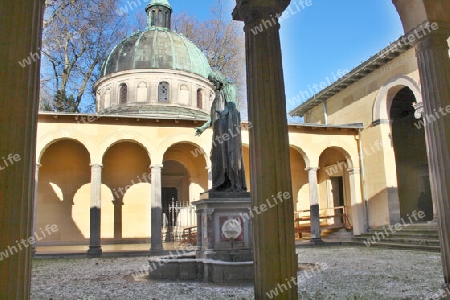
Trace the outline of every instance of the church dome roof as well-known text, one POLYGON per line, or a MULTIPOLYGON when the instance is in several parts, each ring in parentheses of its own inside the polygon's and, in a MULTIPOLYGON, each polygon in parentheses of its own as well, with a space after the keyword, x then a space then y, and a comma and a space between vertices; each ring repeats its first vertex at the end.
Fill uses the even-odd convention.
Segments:
POLYGON ((168 69, 185 71, 199 75, 208 78, 211 68, 204 54, 192 42, 182 35, 171 31, 166 28, 152 26, 144 32, 138 32, 125 39, 114 48, 105 62, 102 69, 102 76, 126 70, 141 69, 168 69))

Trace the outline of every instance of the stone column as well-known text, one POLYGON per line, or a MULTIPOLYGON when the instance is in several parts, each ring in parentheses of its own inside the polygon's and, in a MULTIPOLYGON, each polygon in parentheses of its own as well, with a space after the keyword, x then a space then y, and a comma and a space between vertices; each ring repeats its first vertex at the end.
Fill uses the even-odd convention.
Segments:
MULTIPOLYGON (((33 201, 35 178, 36 130, 39 95, 40 52, 41 40, 42 21, 44 10, 44 1, 32 0, 27 1, 1 0, 0 5, 0 102, 1 106, 0 121, 0 157, 7 157, 11 154, 21 158, 0 172, 0 252, 5 250, 9 247, 17 246, 17 241, 26 240, 32 236, 33 201), (31 63, 22 67, 19 63, 28 58, 31 63)), ((30 293, 31 271, 31 247, 26 247, 19 251, 10 253, 9 257, 0 261, 0 298, 5 300, 18 299, 29 299, 30 293)))
POLYGON ((316 244, 323 243, 321 236, 320 227, 319 204, 319 189, 317 177, 318 168, 307 168, 308 174, 309 185, 310 201, 310 213, 311 239, 311 243, 316 244))
MULTIPOLYGON (((245 24, 248 110, 249 120, 253 125, 250 135, 250 162, 252 207, 258 210, 253 220, 254 259, 255 281, 255 299, 267 299, 267 293, 278 286, 297 277, 297 257, 295 251, 294 226, 294 214, 290 165, 288 132, 286 114, 286 104, 279 32, 280 27, 277 18, 289 4, 289 0, 263 0, 246 1, 238 0, 233 14, 234 20, 243 20, 245 24), (278 200, 276 205, 264 211, 259 209, 266 208, 267 202, 281 194, 282 201, 278 200), (259 32, 255 32, 255 28, 264 28, 259 32)), ((298 299, 297 286, 282 293, 277 299, 298 299)))
POLYGON ((101 241, 101 192, 102 164, 91 164, 91 174, 90 215, 90 244, 88 249, 87 254, 91 256, 99 256, 102 254, 101 241))
MULTIPOLYGON (((35 185, 33 201, 33 223, 32 232, 33 234, 36 232, 37 214, 37 210, 38 190, 38 186, 39 170, 42 165, 40 163, 36 163, 35 176, 35 185)), ((34 257, 36 253, 36 243, 32 244, 32 256, 34 257)))
POLYGON ((360 235, 365 232, 364 226, 364 222, 365 216, 363 204, 362 200, 361 183, 360 168, 352 168, 347 170, 349 175, 350 196, 351 204, 351 209, 353 232, 354 235, 360 235))
POLYGON ((439 118, 425 126, 425 131, 428 144, 428 157, 430 176, 432 194, 436 206, 438 227, 440 232, 440 242, 445 284, 450 285, 450 168, 450 116, 446 109, 450 109, 450 69, 449 48, 446 40, 450 34, 450 24, 439 23, 440 29, 434 31, 426 35, 415 44, 417 58, 422 87, 422 93, 424 105, 424 114, 429 116, 438 114, 439 118))
POLYGON ((162 231, 162 202, 161 195, 162 191, 161 174, 161 170, 164 165, 156 164, 151 166, 151 246, 150 250, 153 254, 157 254, 163 251, 161 231, 162 231))

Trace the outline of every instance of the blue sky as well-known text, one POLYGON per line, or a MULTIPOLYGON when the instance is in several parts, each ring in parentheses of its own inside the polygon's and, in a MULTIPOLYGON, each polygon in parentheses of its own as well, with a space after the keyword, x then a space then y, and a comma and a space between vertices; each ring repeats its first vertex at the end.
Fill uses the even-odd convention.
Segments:
MULTIPOLYGON (((302 6, 299 0, 291 0, 290 15, 281 21, 281 37, 287 104, 288 111, 294 108, 301 103, 292 99, 316 84, 327 81, 327 77, 331 79, 339 77, 338 71, 349 71, 401 36, 403 31, 399 17, 391 0, 310 0, 302 6)), ((216 0, 204 1, 169 0, 175 13, 185 12, 190 15, 194 15, 199 19, 204 19, 210 16, 209 6, 216 0)), ((135 0, 136 3, 142 3, 138 9, 144 9, 150 0, 135 0)), ((235 4, 235 0, 224 0, 227 4, 230 11, 235 4)), ((128 18, 135 19, 135 13, 129 13, 128 18)), ((122 0, 125 5, 129 1, 122 0)))

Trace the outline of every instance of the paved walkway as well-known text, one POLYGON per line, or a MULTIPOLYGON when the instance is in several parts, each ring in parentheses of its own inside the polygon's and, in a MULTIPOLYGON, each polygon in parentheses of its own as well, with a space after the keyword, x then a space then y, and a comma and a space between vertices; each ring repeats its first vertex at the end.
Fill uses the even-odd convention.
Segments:
MULTIPOLYGON (((443 277, 439 253, 413 250, 400 250, 354 246, 339 246, 335 247, 297 247, 300 268, 298 278, 304 278, 298 285, 299 299, 371 299, 443 299, 438 295, 446 293, 441 288, 443 277), (307 268, 319 264, 320 268, 307 268)), ((114 300, 141 300, 145 299, 172 300, 234 299, 238 300, 253 299, 253 286, 221 286, 196 282, 170 282, 152 281, 145 279, 148 268, 147 256, 140 257, 85 258, 67 259, 37 259, 33 261, 31 300, 66 299, 97 300, 109 299, 114 300)), ((280 281, 280 286, 287 283, 280 281)))

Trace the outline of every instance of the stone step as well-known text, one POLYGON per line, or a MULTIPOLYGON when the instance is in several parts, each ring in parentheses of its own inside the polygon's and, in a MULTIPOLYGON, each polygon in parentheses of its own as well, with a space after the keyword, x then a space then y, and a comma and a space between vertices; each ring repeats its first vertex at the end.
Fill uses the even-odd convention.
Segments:
POLYGON ((385 237, 390 237, 409 238, 407 237, 420 238, 439 239, 439 236, 437 232, 435 233, 422 233, 424 232, 418 233, 402 232, 398 232, 392 233, 388 231, 388 235, 383 231, 372 231, 369 233, 367 233, 360 235, 364 237, 377 236, 377 232, 380 237, 382 233, 385 237))
MULTIPOLYGON (((396 230, 394 225, 391 225, 392 229, 397 231, 400 232, 400 231, 415 232, 419 231, 424 232, 436 232, 438 231, 437 227, 416 226, 407 226, 409 227, 402 226, 400 230, 396 230)), ((377 228, 372 228, 371 231, 378 231, 383 230, 385 229, 389 231, 389 227, 388 226, 385 226, 377 228)))
MULTIPOLYGON (((424 245, 439 246, 440 244, 438 239, 419 238, 407 237, 403 238, 393 237, 387 237, 379 240, 375 237, 375 242, 378 243, 382 242, 393 243, 407 244, 416 245, 424 245)), ((365 236, 361 236, 359 237, 355 237, 351 240, 356 241, 360 241, 364 243, 364 241, 365 241, 369 242, 369 238, 365 236)), ((370 236, 370 240, 373 241, 373 236, 370 236)))
MULTIPOLYGON (((440 246, 428 245, 407 244, 403 243, 383 242, 378 242, 374 244, 369 245, 371 246, 369 247, 378 247, 393 248, 397 249, 416 250, 424 250, 429 251, 440 252, 440 246)), ((354 237, 353 242, 355 244, 366 246, 362 241, 355 238, 354 237)))

